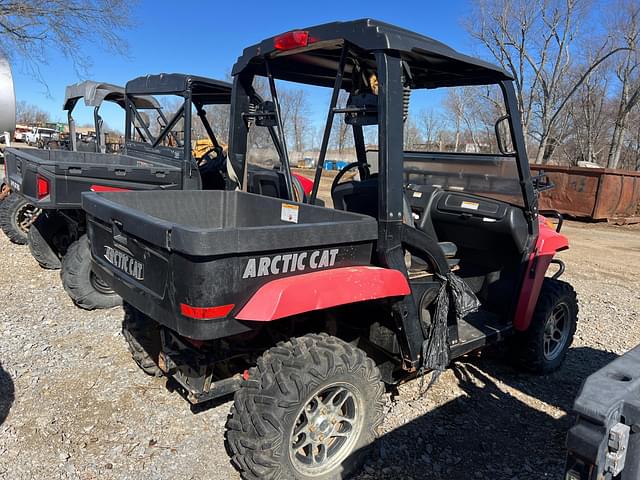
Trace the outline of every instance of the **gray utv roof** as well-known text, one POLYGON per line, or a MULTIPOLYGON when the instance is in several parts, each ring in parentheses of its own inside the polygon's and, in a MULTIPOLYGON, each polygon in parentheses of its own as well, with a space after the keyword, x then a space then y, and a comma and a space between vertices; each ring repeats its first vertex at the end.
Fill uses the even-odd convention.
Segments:
MULTIPOLYGON (((260 75, 265 75, 264 59, 269 58, 274 76, 280 79, 315 85, 332 86, 334 82, 342 45, 347 44, 362 66, 375 68, 373 53, 377 51, 398 52, 410 67, 415 88, 431 88, 451 86, 490 84, 513 78, 502 69, 484 61, 462 54, 442 43, 433 39, 408 30, 373 19, 362 19, 351 21, 330 23, 299 29, 308 33, 309 46, 294 50, 282 52, 275 49, 274 42, 277 35, 245 49, 232 69, 233 76, 244 71, 260 75)), ((351 81, 349 73, 354 65, 348 62, 343 87, 349 90, 351 81)))
POLYGON ((195 102, 200 101, 205 104, 229 104, 231 100, 232 84, 222 81, 199 76, 175 73, 170 74, 164 73, 144 76, 129 81, 126 85, 126 93, 130 95, 165 95, 169 94, 182 95, 190 91, 195 102))
MULTIPOLYGON (((113 84, 91 81, 84 81, 66 87, 63 109, 68 111, 72 111, 80 99, 84 98, 85 106, 92 107, 98 107, 105 101, 110 101, 116 103, 123 108, 125 108, 125 88, 113 84)), ((133 98, 134 103, 138 108, 145 109, 156 109, 161 108, 159 104, 154 98, 147 96, 133 98)))

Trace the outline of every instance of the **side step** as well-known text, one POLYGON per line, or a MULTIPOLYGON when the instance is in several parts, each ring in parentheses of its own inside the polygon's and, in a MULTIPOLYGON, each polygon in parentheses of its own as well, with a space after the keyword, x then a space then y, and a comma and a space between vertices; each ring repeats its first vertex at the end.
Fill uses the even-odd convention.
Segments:
POLYGON ((458 342, 451 346, 451 358, 456 358, 487 345, 497 343, 513 332, 513 325, 502 323, 497 315, 482 310, 468 315, 457 325, 458 329, 458 342))

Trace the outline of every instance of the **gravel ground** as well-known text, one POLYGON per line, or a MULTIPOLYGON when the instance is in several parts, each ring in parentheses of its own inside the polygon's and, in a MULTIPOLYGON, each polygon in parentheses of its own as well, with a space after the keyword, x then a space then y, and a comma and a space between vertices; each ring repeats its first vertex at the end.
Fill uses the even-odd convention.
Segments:
MULTIPOLYGON (((228 400, 195 414, 178 394, 168 392, 164 380, 147 377, 134 366, 120 334, 121 310, 86 312, 75 308, 62 289, 57 272, 40 270, 26 248, 13 245, 2 235, 0 251, 0 479, 170 479, 239 479, 229 462, 223 443, 223 427, 230 405, 228 400)), ((408 382, 389 398, 383 433, 377 450, 358 479, 521 479, 561 478, 566 432, 573 420, 568 412, 583 378, 640 342, 640 288, 640 228, 568 223, 565 228, 573 247, 562 255, 568 266, 565 278, 577 289, 581 308, 578 332, 563 369, 547 377, 534 377, 512 370, 495 351, 457 361, 426 394, 419 395, 419 381, 408 382)))

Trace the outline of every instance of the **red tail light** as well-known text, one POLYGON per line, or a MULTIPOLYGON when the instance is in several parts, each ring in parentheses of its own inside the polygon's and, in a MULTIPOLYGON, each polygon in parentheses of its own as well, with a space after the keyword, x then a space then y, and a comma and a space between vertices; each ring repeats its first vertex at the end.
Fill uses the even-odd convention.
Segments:
POLYGON ((285 33, 275 37, 274 42, 274 46, 276 50, 285 51, 307 46, 314 41, 310 39, 308 31, 295 30, 285 33))
POLYGON ((202 320, 221 318, 226 317, 235 306, 234 304, 230 304, 221 306, 209 307, 194 307, 181 303, 180 307, 182 315, 191 318, 202 320))
POLYGON ((37 174, 37 197, 39 201, 50 194, 50 189, 49 180, 37 174))

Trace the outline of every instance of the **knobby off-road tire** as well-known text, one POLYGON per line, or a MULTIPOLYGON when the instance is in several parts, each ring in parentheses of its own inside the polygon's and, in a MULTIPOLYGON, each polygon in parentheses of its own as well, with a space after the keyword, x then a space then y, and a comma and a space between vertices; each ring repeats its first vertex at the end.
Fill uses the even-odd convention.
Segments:
POLYGON ((361 350, 337 338, 324 334, 309 334, 279 344, 262 355, 255 366, 249 370, 249 378, 236 393, 227 423, 226 442, 234 464, 245 480, 274 479, 330 480, 346 478, 361 467, 371 447, 383 417, 383 398, 384 388, 379 371, 372 360, 361 350))
POLYGON ((37 215, 37 209, 26 201, 23 197, 14 193, 7 196, 0 204, 0 227, 9 239, 14 243, 21 245, 27 244, 28 239, 27 235, 29 228, 28 224, 32 216, 37 215))
POLYGON ((54 246, 53 241, 55 235, 65 228, 64 220, 61 216, 54 212, 48 212, 46 211, 40 214, 29 230, 28 235, 28 244, 32 255, 42 268, 55 270, 61 268, 61 259, 54 246))
POLYGON ((551 373, 560 367, 573 340, 577 325, 578 309, 577 296, 572 286, 566 282, 545 277, 529 329, 518 333, 513 338, 510 347, 511 355, 519 367, 532 373, 541 374, 551 373))
POLYGON ((146 373, 152 376, 158 377, 164 375, 158 366, 158 360, 161 346, 160 329, 158 323, 154 321, 133 307, 125 303, 123 307, 125 314, 122 326, 122 333, 133 359, 140 368, 146 373))
POLYGON ((91 269, 91 256, 89 242, 87 236, 83 235, 77 241, 70 245, 62 260, 61 273, 61 278, 64 289, 78 307, 88 310, 111 308, 121 304, 121 298, 95 275, 91 269))

